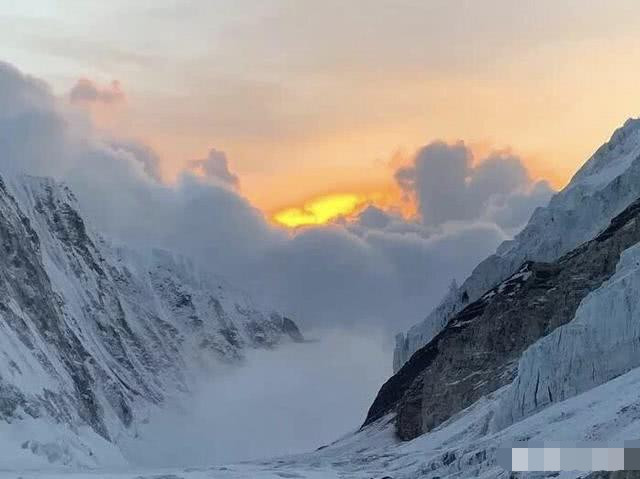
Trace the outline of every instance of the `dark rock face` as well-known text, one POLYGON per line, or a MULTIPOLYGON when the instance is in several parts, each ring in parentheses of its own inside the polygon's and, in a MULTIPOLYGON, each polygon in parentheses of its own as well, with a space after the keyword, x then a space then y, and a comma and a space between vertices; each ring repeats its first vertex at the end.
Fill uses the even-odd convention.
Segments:
POLYGON ((389 413, 396 413, 396 431, 401 440, 410 440, 436 427, 483 396, 511 382, 516 372, 518 360, 525 349, 539 339, 572 319, 581 300, 614 274, 621 252, 640 241, 640 201, 636 201, 612 221, 610 226, 595 239, 582 245, 554 263, 526 262, 518 272, 454 316, 447 325, 429 344, 417 351, 403 367, 382 387, 368 413, 365 426, 389 413))

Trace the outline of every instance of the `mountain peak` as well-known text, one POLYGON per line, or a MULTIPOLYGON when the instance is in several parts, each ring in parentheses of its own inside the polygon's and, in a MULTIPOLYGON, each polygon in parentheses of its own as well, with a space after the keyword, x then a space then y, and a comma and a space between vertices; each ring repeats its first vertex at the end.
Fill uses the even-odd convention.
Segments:
POLYGON ((604 185, 623 173, 640 154, 640 118, 628 118, 620 128, 616 129, 609 140, 596 150, 592 157, 579 169, 570 182, 569 187, 580 185, 598 188, 604 185))

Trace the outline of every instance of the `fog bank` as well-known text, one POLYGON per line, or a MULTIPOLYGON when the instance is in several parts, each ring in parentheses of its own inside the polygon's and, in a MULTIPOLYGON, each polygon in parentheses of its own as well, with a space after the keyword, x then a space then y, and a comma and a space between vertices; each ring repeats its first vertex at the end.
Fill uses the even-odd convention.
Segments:
POLYGON ((239 367, 225 367, 203 374, 190 401, 164 407, 161 414, 152 415, 149 423, 140 430, 140 437, 126 446, 126 456, 134 465, 162 467, 225 463, 305 452, 329 443, 360 426, 368 408, 379 388, 390 374, 390 346, 380 334, 357 335, 334 329, 310 342, 287 345, 272 351, 254 351, 247 358, 246 365, 239 367))

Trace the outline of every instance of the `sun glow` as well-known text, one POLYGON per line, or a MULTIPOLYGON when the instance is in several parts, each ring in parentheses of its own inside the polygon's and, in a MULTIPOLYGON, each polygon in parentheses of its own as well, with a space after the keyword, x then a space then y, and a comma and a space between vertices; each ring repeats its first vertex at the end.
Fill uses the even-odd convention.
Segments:
POLYGON ((342 216, 346 216, 355 213, 370 200, 366 195, 355 194, 351 193, 345 193, 343 194, 333 194, 324 196, 310 200, 300 207, 290 207, 277 212, 273 215, 273 219, 280 224, 292 228, 305 225, 316 225, 323 224, 342 216))

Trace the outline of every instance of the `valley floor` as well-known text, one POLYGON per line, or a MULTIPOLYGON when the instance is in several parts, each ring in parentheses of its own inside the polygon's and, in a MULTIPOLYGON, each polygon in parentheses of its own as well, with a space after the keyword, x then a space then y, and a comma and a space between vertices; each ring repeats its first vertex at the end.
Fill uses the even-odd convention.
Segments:
MULTIPOLYGON (((399 444, 394 439, 388 418, 359 433, 350 435, 323 449, 311 453, 254 463, 175 470, 148 470, 71 472, 67 471, 51 472, 38 471, 24 472, 0 471, 0 479, 190 479, 335 479, 381 479, 387 477, 395 479, 424 478, 508 478, 509 474, 495 464, 496 448, 519 441, 590 441, 620 445, 626 440, 640 438, 640 367, 603 385, 566 401, 556 404, 501 431, 487 434, 486 427, 495 403, 502 391, 480 401, 433 432, 411 442, 399 444)), ((585 472, 567 472, 559 475, 532 474, 518 477, 557 477, 563 479, 586 477, 585 472)))

